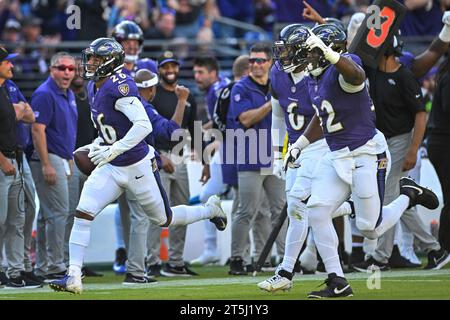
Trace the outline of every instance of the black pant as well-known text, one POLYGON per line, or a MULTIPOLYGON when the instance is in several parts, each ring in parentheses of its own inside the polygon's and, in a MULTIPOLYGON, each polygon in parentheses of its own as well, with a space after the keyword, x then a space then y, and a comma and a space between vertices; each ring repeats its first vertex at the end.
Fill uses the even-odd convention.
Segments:
POLYGON ((442 139, 433 139, 431 135, 428 140, 428 152, 429 158, 437 173, 441 186, 443 194, 444 206, 440 214, 439 235, 440 246, 450 252, 450 137, 444 140, 442 139))

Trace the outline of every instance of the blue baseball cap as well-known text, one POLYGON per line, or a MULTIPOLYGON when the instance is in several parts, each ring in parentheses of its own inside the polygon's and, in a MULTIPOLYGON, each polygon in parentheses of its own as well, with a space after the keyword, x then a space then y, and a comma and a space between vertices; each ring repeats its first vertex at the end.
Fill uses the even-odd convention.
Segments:
POLYGON ((11 60, 17 57, 18 55, 19 54, 15 53, 10 54, 4 47, 0 47, 0 62, 5 61, 11 60))

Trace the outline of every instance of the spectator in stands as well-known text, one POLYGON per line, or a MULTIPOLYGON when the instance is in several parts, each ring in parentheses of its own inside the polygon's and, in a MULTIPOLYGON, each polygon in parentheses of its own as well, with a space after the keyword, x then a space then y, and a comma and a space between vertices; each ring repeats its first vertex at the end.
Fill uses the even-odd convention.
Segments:
POLYGON ((176 14, 175 10, 166 8, 162 8, 155 23, 155 28, 149 28, 145 33, 145 39, 157 39, 166 40, 173 39, 175 36, 174 32, 175 28, 175 14, 176 14))
MULTIPOLYGON (((308 19, 301 15, 306 5, 299 0, 272 0, 275 6, 275 15, 277 23, 297 23, 308 22, 308 19)), ((308 2, 321 16, 326 17, 330 17, 332 12, 331 11, 331 7, 328 0, 309 0, 308 2)))
POLYGON ((2 36, 2 41, 5 46, 10 48, 13 50, 17 50, 17 45, 18 45, 20 41, 20 37, 21 25, 17 20, 11 19, 6 22, 6 23, 2 36))
POLYGON ((402 36, 434 36, 438 34, 442 27, 441 17, 443 12, 441 8, 439 0, 399 0, 399 2, 405 5, 408 10, 400 27, 402 36))
POLYGON ((90 41, 97 38, 107 36, 107 15, 109 11, 108 5, 108 1, 88 0, 75 0, 74 4, 80 8, 81 18, 81 29, 77 31, 77 40, 88 40, 90 41))
POLYGON ((450 252, 450 55, 448 52, 446 57, 439 67, 437 78, 437 86, 434 97, 428 127, 428 154, 431 162, 436 170, 442 189, 444 206, 443 207, 440 216, 438 239, 442 247, 450 252))
POLYGON ((167 0, 167 5, 176 11, 176 20, 175 37, 184 37, 192 39, 196 38, 201 27, 211 28, 212 24, 212 20, 214 16, 217 16, 218 12, 213 0, 197 1, 197 2, 186 0, 167 0), (201 17, 204 12, 204 18, 201 22, 201 17))
MULTIPOLYGON (((220 13, 220 16, 231 19, 252 24, 254 20, 254 5, 253 1, 245 1, 223 0, 216 0, 217 6, 220 13)), ((220 24, 220 37, 225 39, 235 37, 242 38, 244 37, 245 31, 236 27, 225 24, 220 24)))
POLYGON ((64 51, 56 54, 51 58, 50 75, 45 82, 38 87, 31 97, 31 105, 36 114, 36 122, 32 127, 32 135, 35 150, 32 155, 30 164, 40 203, 40 208, 37 221, 37 244, 36 275, 45 276, 49 280, 63 278, 66 272, 66 265, 64 261, 64 244, 66 224, 69 213, 69 178, 72 174, 73 166, 73 153, 76 141, 77 123, 77 107, 74 93, 69 87, 75 74, 75 59, 64 51))
MULTIPOLYGON (((21 120, 31 124, 35 119, 32 109, 23 97, 15 84, 11 81, 13 65, 11 61, 18 54, 9 54, 4 48, 0 47, 0 129, 0 201, 1 205, 0 212, 0 249, 3 253, 3 243, 5 247, 5 251, 8 262, 8 280, 2 271, 0 277, 1 285, 5 284, 9 288, 35 288, 43 286, 40 282, 27 277, 24 267, 24 225, 27 218, 29 224, 33 222, 34 212, 29 211, 24 214, 24 199, 21 188, 23 187, 23 179, 27 180, 25 188, 32 187, 28 185, 30 176, 28 164, 24 160, 21 131, 17 121, 21 120), (33 217, 29 217, 30 212, 33 217)), ((28 241, 31 237, 31 229, 29 233, 28 241)))
MULTIPOLYGON (((46 73, 48 69, 45 59, 45 48, 37 49, 39 48, 25 48, 22 54, 19 58, 17 62, 19 66, 22 73, 46 73)), ((42 19, 35 17, 28 17, 22 22, 23 26, 22 35, 25 45, 34 44, 43 44, 43 39, 41 33, 41 29, 42 19)))
POLYGON ((20 11, 20 5, 19 0, 2 0, 4 1, 0 1, 0 35, 3 32, 5 25, 8 20, 13 19, 19 21, 22 19, 22 15, 20 11))
MULTIPOLYGON (((146 0, 115 0, 113 5, 111 11, 108 22, 108 30, 112 30, 113 27, 119 23, 125 20, 132 21, 136 22, 144 31, 149 27, 149 22, 147 14, 147 4, 146 0)), ((110 32, 107 33, 110 34, 110 32)))
POLYGON ((255 9, 254 20, 254 24, 264 29, 270 36, 269 38, 271 38, 273 31, 273 25, 275 21, 275 17, 274 12, 275 6, 271 0, 254 0, 255 9))

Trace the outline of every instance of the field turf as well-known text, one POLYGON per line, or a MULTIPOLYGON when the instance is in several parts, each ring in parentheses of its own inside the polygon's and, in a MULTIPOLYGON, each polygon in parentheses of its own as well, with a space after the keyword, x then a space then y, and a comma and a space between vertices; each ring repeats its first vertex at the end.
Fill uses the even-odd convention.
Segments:
MULTIPOLYGON (((104 277, 89 277, 84 279, 84 292, 80 295, 75 295, 64 292, 54 292, 47 286, 37 289, 0 289, 0 300, 130 300, 254 300, 301 300, 306 299, 308 292, 318 289, 325 279, 325 275, 297 275, 294 279, 294 287, 288 292, 267 293, 258 289, 256 284, 274 273, 259 273, 256 277, 248 276, 228 276, 228 267, 220 266, 192 268, 201 275, 188 278, 179 277, 175 278, 159 277, 157 283, 140 286, 122 286, 123 276, 116 275, 111 271, 103 271, 104 277)), ((367 289, 368 278, 372 275, 367 273, 351 273, 346 275, 355 293, 353 297, 345 299, 357 300, 362 299, 366 300, 417 299, 421 300, 438 299, 450 300, 450 264, 446 268, 436 271, 428 271, 416 269, 389 271, 382 272, 379 289, 367 289)), ((376 283, 369 279, 369 283, 376 283)))

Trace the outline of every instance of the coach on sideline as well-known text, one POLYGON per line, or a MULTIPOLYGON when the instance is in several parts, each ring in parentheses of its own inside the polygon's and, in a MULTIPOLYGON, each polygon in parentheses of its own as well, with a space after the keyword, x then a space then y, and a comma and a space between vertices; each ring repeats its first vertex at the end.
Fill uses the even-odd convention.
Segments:
MULTIPOLYGON (((230 112, 235 123, 235 127, 245 133, 245 146, 237 146, 238 153, 237 160, 239 205, 237 211, 232 220, 232 238, 230 268, 229 275, 246 275, 243 265, 243 260, 248 242, 249 231, 254 223, 254 218, 261 206, 265 192, 268 198, 272 220, 272 225, 276 223, 285 203, 284 182, 272 174, 271 163, 272 146, 271 137, 271 104, 269 72, 272 65, 272 53, 271 46, 261 43, 256 43, 250 50, 250 73, 235 84, 231 91, 230 112), (240 151, 244 151, 244 159, 242 159, 240 151), (252 137, 256 137, 256 141, 249 141, 252 137), (267 159, 262 159, 264 155, 267 159), (265 169, 268 173, 264 174, 265 169)), ((287 224, 284 225, 277 238, 277 250, 279 256, 283 256, 287 224)))
POLYGON ((1 282, 10 288, 38 287, 41 285, 26 278, 24 274, 24 231, 25 215, 23 211, 24 205, 24 200, 22 187, 23 171, 23 153, 18 144, 17 125, 20 120, 30 123, 35 121, 34 115, 30 107, 27 103, 20 102, 14 99, 8 91, 18 90, 14 83, 10 80, 13 76, 12 71, 13 65, 10 61, 18 55, 16 54, 9 54, 4 48, 0 47, 0 166, 1 170, 0 177, 0 226, 1 230, 0 239, 0 250, 3 250, 3 244, 5 244, 5 251, 8 262, 8 279, 3 275, 1 282))
POLYGON ((50 75, 45 82, 38 87, 31 97, 31 104, 36 116, 36 122, 32 127, 32 135, 35 150, 32 155, 30 164, 40 202, 37 224, 37 241, 36 274, 50 280, 61 278, 65 275, 66 267, 64 260, 64 248, 65 226, 69 212, 69 185, 68 180, 71 175, 73 166, 72 153, 75 147, 77 126, 77 108, 74 93, 69 87, 75 74, 75 59, 67 53, 61 52, 56 54, 51 58, 50 75))

